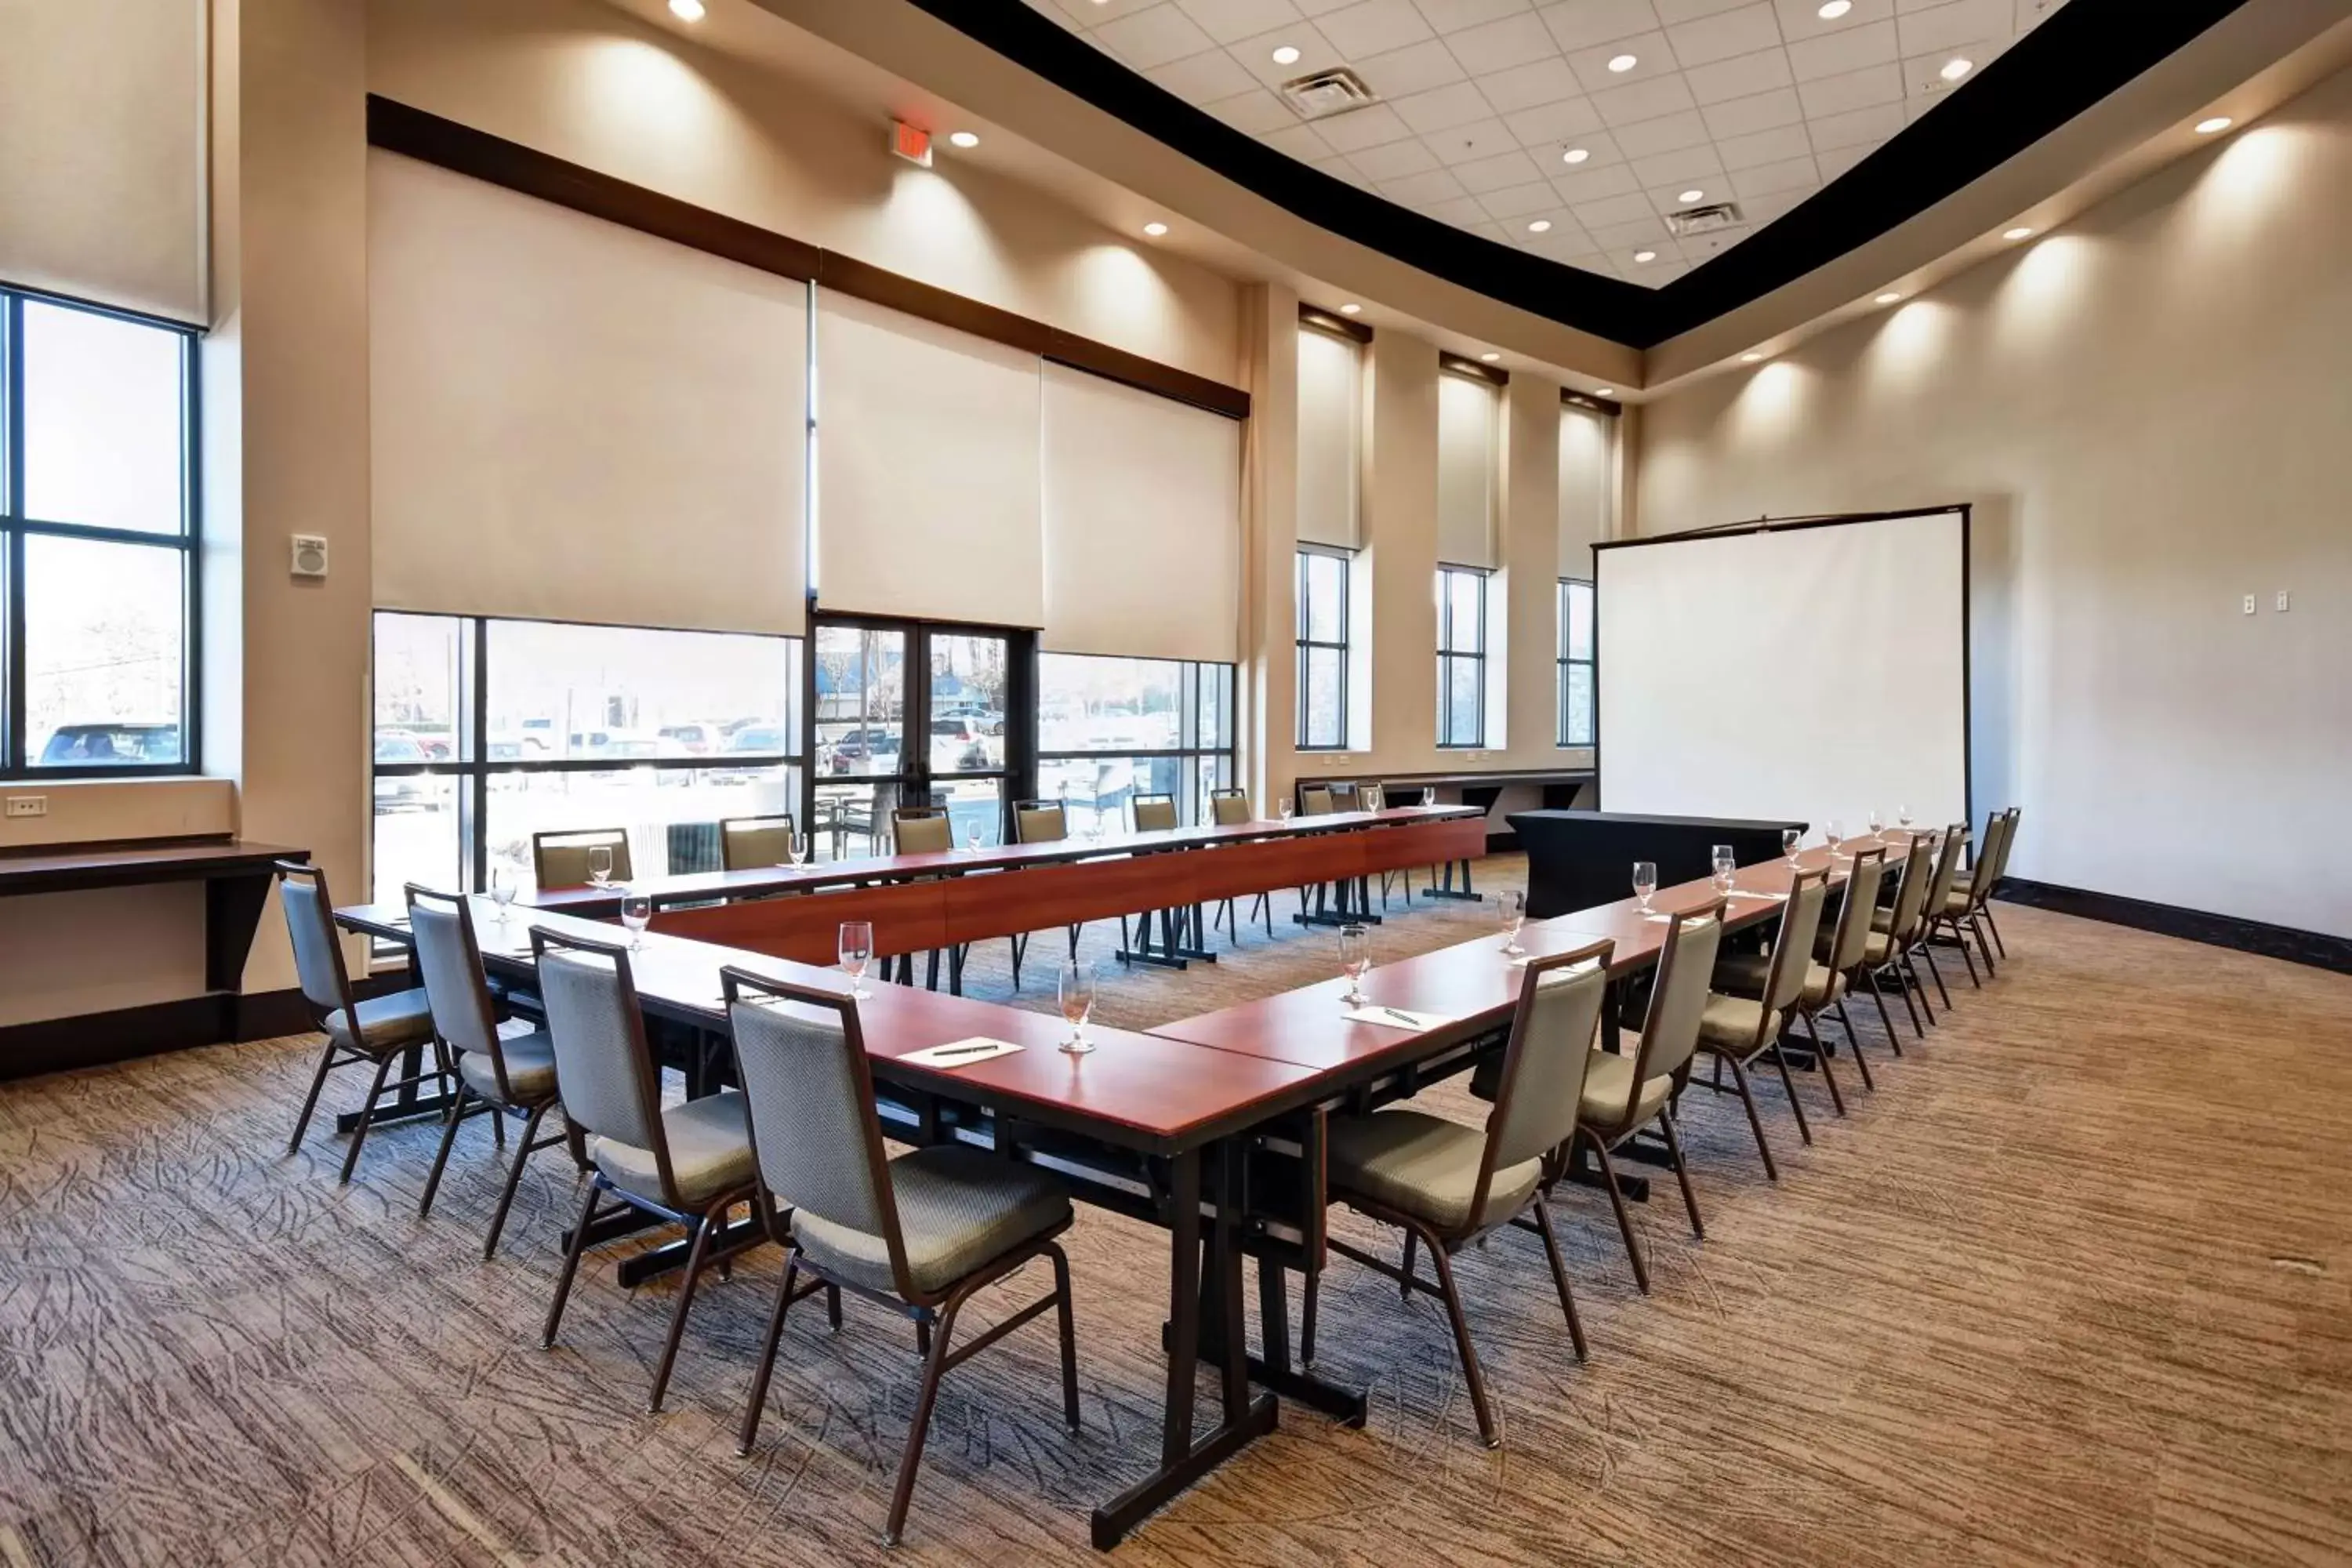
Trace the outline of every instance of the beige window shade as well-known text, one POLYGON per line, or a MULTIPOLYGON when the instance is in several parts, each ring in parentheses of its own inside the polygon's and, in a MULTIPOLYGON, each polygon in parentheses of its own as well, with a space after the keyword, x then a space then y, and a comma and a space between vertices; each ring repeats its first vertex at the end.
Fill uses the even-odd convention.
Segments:
POLYGON ((1566 405, 1562 405, 1558 452, 1559 575, 1590 581, 1595 565, 1590 546, 1610 536, 1612 508, 1615 421, 1606 415, 1566 405))
POLYGON ((1239 422, 1050 363, 1043 373, 1045 609, 1044 646, 1048 651, 1230 662, 1238 658, 1241 428, 1239 422))
POLYGON ((1360 513, 1362 424, 1361 352, 1358 343, 1303 326, 1298 332, 1297 482, 1297 534, 1298 541, 1353 551, 1360 545, 1360 513))
POLYGON ((747 632, 800 632, 805 620, 804 477, 806 443, 807 286, 378 151, 369 157, 373 542, 375 603, 388 608, 747 632))
POLYGON ((205 323, 205 5, 203 0, 0 0, 0 277, 15 283, 198 324, 205 323))
POLYGON ((1036 356, 822 289, 817 308, 817 597, 823 608, 1034 627, 1045 625, 1042 506, 1040 359, 1036 356))
POLYGON ((1496 566, 1495 521, 1498 464, 1498 393, 1491 384, 1460 374, 1442 374, 1438 376, 1437 523, 1438 559, 1441 563, 1492 569, 1496 566))

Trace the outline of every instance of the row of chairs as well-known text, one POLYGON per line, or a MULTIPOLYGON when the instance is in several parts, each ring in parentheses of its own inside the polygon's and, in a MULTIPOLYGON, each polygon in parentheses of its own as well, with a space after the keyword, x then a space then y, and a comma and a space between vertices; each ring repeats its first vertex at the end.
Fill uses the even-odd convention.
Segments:
MULTIPOLYGON (((1670 914, 1635 1038, 1611 1051, 1596 1046, 1614 943, 1604 939, 1567 953, 1529 961, 1500 1064, 1474 1077, 1472 1091, 1494 1105, 1482 1129, 1404 1106, 1337 1119, 1328 1128, 1328 1171, 1332 1199, 1404 1233, 1397 1265, 1335 1238, 1332 1250, 1398 1283, 1405 1300, 1420 1289, 1444 1305, 1483 1441, 1491 1448, 1501 1442, 1450 1259, 1504 1228, 1527 1229, 1540 1237, 1577 1360, 1590 1353, 1552 1223, 1549 1200, 1581 1154, 1591 1155, 1609 1195, 1639 1290, 1649 1293, 1650 1277, 1612 1156, 1645 1131, 1660 1134, 1695 1236, 1706 1236, 1681 1138, 1679 1105, 1699 1055, 1731 1071, 1769 1178, 1779 1176, 1747 1070, 1769 1056, 1780 1074, 1805 1142, 1811 1139, 1782 1041, 1800 1023, 1840 1116, 1846 1109, 1816 1021, 1833 1011, 1867 1086, 1874 1088, 1844 997, 1859 983, 1877 996, 1887 1041, 1902 1054, 1881 982, 1918 998, 1913 1028, 1927 1005, 1920 962, 1935 975, 1934 944, 1958 945, 1975 981, 1979 956, 1990 974, 2000 941, 1989 907, 2019 820, 2016 807, 1990 818, 1972 874, 1959 870, 1968 826, 1911 839, 1891 903, 1882 908, 1887 851, 1873 847, 1853 855, 1837 918, 1825 926, 1831 870, 1797 871, 1769 949, 1755 954, 1723 951, 1725 900, 1670 914), (1414 1258, 1427 1249, 1434 1280, 1421 1278, 1414 1258)), ((1318 1277, 1309 1275, 1302 1319, 1302 1354, 1313 1360, 1318 1277)))

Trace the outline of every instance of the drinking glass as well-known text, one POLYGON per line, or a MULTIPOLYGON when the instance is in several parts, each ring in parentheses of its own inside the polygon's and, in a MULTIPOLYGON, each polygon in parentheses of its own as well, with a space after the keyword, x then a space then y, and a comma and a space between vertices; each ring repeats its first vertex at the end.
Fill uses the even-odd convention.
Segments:
POLYGON ((651 921, 652 907, 649 894, 638 889, 624 889, 620 911, 622 924, 632 933, 629 947, 633 951, 642 950, 642 934, 651 921))
POLYGON ((515 877, 513 870, 502 862, 492 866, 490 871, 491 883, 490 893, 496 910, 497 923, 502 928, 507 924, 509 908, 516 895, 515 877))
POLYGON ((1435 788, 1432 787, 1424 787, 1421 793, 1421 804, 1425 807, 1433 806, 1437 804, 1435 788))
POLYGON ((1526 916, 1526 894, 1517 889, 1507 889, 1499 894, 1500 918, 1506 940, 1503 952, 1515 957, 1526 952, 1518 939, 1526 916))
POLYGON ((1349 983, 1342 1000, 1351 1006, 1362 1005, 1366 999, 1360 992, 1360 980, 1371 965, 1367 929, 1359 923, 1340 927, 1339 934, 1340 965, 1349 983))
POLYGON ((1657 886, 1657 870, 1654 861, 1635 861, 1633 870, 1633 887, 1642 912, 1650 912, 1652 900, 1657 886))
POLYGON ((1785 857, 1793 865, 1798 861, 1802 835, 1801 828, 1791 827, 1784 829, 1781 837, 1785 857))
POLYGON ((811 841, 808 834, 794 832, 790 837, 788 845, 789 863, 795 868, 805 866, 810 858, 811 841))
POLYGON ((862 984, 874 953, 873 928, 870 921, 846 921, 840 924, 838 935, 838 953, 841 966, 853 979, 852 997, 863 999, 872 994, 862 984))
POLYGON ((1885 813, 1878 808, 1874 807, 1869 812, 1868 824, 1874 839, 1883 844, 1885 838, 1885 813))
POLYGON ((1278 801, 1278 816, 1281 822, 1286 825, 1292 820, 1295 810, 1295 802, 1286 796, 1278 801))
POLYGON ((1069 1037, 1061 1043, 1060 1049, 1074 1056, 1092 1052, 1095 1045, 1085 1037, 1084 1030, 1096 999, 1095 973, 1091 963, 1076 960, 1066 960, 1058 967, 1058 998, 1060 1010, 1071 1031, 1069 1037))
POLYGON ((1713 846, 1712 857, 1713 882, 1719 895, 1728 896, 1732 889, 1737 868, 1736 854, 1732 847, 1727 845, 1713 846))
POLYGON ((967 833, 966 847, 971 852, 977 854, 982 847, 982 834, 978 826, 973 826, 967 833))
POLYGON ((1899 826, 1906 832, 1911 828, 1913 822, 1913 814, 1907 805, 1897 804, 1896 816, 1899 826))
POLYGON ((1830 819, 1825 824, 1824 829, 1826 845, 1833 860, 1843 860, 1848 858, 1841 850, 1843 836, 1840 823, 1835 819, 1830 819))
POLYGON ((590 883, 598 888, 607 887, 613 868, 613 852, 609 846, 599 845, 590 847, 588 854, 590 883))

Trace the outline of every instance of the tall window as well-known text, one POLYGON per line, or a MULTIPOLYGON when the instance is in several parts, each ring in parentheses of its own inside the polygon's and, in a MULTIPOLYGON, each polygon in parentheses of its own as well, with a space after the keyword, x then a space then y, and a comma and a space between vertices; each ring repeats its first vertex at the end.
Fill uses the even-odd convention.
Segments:
POLYGON ((1564 579, 1558 584, 1559 652, 1558 657, 1559 700, 1558 744, 1563 747, 1586 747, 1595 743, 1593 588, 1590 582, 1564 579))
POLYGON ((1437 743, 1442 747, 1478 748, 1485 744, 1487 573, 1471 568, 1441 566, 1437 574, 1438 649, 1437 654, 1437 743))
POLYGON ((718 822, 726 817, 799 812, 801 638, 378 612, 374 620, 374 897, 397 900, 404 881, 480 890, 502 875, 521 891, 532 886, 531 835, 551 830, 615 827, 628 831, 633 870, 642 877, 718 868, 718 822))
POLYGON ((0 289, 0 578, 6 585, 0 618, 0 773, 17 776, 184 773, 198 765, 192 688, 196 396, 193 332, 0 289))
POLYGON ((1207 822, 1209 791, 1234 782, 1233 665, 1041 653, 1038 658, 1038 796, 1066 803, 1072 832, 1126 830, 1132 796, 1140 794, 1172 794, 1184 822, 1207 822))
POLYGON ((1347 743, 1349 574, 1351 559, 1342 552, 1304 548, 1297 552, 1296 585, 1297 749, 1343 751, 1347 743))

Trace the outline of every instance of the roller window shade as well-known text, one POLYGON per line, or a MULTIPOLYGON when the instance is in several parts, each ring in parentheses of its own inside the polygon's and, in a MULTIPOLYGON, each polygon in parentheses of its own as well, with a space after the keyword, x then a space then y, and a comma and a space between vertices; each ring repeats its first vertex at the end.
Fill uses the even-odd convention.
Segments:
POLYGON ((1304 327, 1298 332, 1297 538, 1300 542, 1354 551, 1360 544, 1362 410, 1360 348, 1357 343, 1304 327))
POLYGON ((1560 417, 1559 459, 1559 574, 1565 577, 1591 580, 1594 568, 1591 546, 1611 535, 1615 421, 1606 415, 1563 405, 1560 417))
POLYGON ((1438 376, 1437 554, 1441 563, 1490 569, 1496 567, 1495 525, 1499 396, 1495 386, 1463 375, 1442 374, 1438 376))
POLYGON ((383 152, 369 158, 373 542, 375 603, 405 610, 761 633, 800 633, 805 621, 806 286, 383 152))
POLYGON ((0 279, 194 323, 204 324, 206 5, 202 0, 14 0, 0 4, 0 279))
POLYGON ((1042 479, 1041 362, 1036 356, 822 289, 817 308, 817 595, 823 608, 1038 628, 1045 623, 1042 479))
POLYGON ((1241 426, 1238 422, 1050 363, 1043 371, 1043 479, 1046 595, 1044 647, 1058 652, 1226 662, 1236 660, 1239 640, 1241 426))

